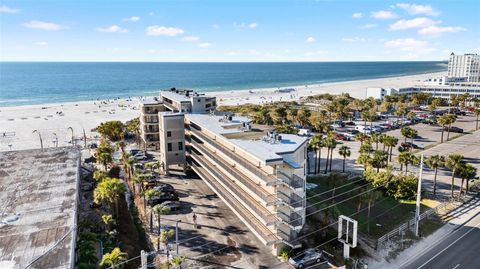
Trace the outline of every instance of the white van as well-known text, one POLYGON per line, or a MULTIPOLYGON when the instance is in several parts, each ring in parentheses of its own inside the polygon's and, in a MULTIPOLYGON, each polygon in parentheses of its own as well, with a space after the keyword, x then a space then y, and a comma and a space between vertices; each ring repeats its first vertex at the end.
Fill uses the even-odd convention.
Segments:
POLYGON ((308 129, 299 129, 298 134, 300 136, 311 136, 312 134, 310 130, 308 129))

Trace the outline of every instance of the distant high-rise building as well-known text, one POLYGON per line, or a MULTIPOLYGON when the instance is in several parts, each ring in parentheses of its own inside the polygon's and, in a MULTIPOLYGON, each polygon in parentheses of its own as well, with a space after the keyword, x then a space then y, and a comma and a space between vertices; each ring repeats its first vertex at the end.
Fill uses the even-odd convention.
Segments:
POLYGON ((455 55, 453 52, 450 56, 448 66, 448 77, 453 78, 465 78, 469 82, 480 82, 480 55, 474 54, 455 55))

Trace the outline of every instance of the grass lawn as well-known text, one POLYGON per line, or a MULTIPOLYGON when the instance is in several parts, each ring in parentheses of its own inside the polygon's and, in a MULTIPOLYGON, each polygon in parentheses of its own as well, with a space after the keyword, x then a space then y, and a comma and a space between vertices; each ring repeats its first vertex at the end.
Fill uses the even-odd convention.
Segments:
MULTIPOLYGON (((366 181, 355 179, 348 181, 342 175, 334 175, 330 177, 313 177, 308 179, 307 182, 317 184, 316 188, 307 191, 307 200, 308 206, 316 207, 315 211, 325 208, 324 212, 328 211, 328 217, 335 219, 340 215, 351 216, 358 221, 359 228, 359 232, 369 236, 373 239, 377 239, 401 224, 414 217, 415 207, 415 201, 398 201, 393 198, 386 196, 381 190, 374 190, 364 193, 372 188, 366 181), (370 216, 368 213, 368 207, 370 199, 370 216), (333 206, 332 205, 339 202, 342 202, 333 206)), ((436 205, 437 204, 429 200, 422 201, 421 210, 422 212, 436 205)))

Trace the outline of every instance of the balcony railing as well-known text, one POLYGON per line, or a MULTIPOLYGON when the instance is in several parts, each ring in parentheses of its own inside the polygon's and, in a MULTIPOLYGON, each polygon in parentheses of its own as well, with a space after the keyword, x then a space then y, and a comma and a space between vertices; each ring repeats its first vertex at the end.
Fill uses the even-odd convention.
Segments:
POLYGON ((214 180, 210 179, 210 178, 204 168, 200 167, 194 165, 193 168, 213 189, 228 205, 233 208, 248 225, 252 229, 254 229, 259 236, 263 238, 263 239, 267 244, 271 244, 281 240, 273 233, 244 207, 233 198, 223 186, 214 180))
POLYGON ((305 182, 306 181, 302 178, 294 174, 293 174, 290 176, 283 172, 277 170, 277 177, 284 183, 288 186, 294 189, 304 188, 305 182))
POLYGON ((159 110, 157 109, 144 109, 143 112, 145 114, 149 114, 153 115, 158 114, 159 110))
POLYGON ((244 185, 250 190, 263 200, 268 205, 276 203, 278 200, 275 194, 270 194, 261 188, 262 187, 253 182, 246 176, 242 174, 236 169, 234 168, 223 159, 219 156, 215 156, 215 154, 210 152, 208 148, 204 145, 198 142, 193 139, 188 140, 199 149, 201 150, 201 152, 217 162, 223 169, 227 171, 231 174, 244 185))
POLYGON ((303 197, 302 197, 295 193, 287 194, 277 189, 277 197, 284 203, 289 206, 293 209, 296 209, 305 207, 305 200, 307 200, 303 197))
POLYGON ((283 213, 285 212, 278 211, 278 212, 277 216, 286 224, 292 227, 301 227, 303 224, 303 219, 301 215, 295 212, 293 212, 289 214, 283 213))
POLYGON ((290 233, 284 232, 284 231, 279 229, 277 233, 277 237, 278 235, 285 243, 293 248, 296 248, 301 246, 301 244, 300 240, 294 240, 298 237, 296 232, 292 230, 291 229, 290 233))
POLYGON ((268 183, 273 183, 278 179, 273 175, 271 175, 265 172, 258 167, 246 160, 241 157, 236 153, 235 153, 229 149, 218 143, 211 143, 212 138, 208 137, 200 131, 199 131, 194 128, 190 128, 191 131, 205 142, 211 145, 221 152, 241 165, 255 175, 264 181, 268 183))
POLYGON ((220 171, 211 163, 197 154, 196 152, 192 151, 192 156, 194 156, 195 160, 199 163, 204 167, 208 167, 208 170, 212 172, 215 176, 225 184, 228 188, 231 191, 245 203, 252 211, 257 213, 265 222, 267 225, 275 223, 278 219, 275 215, 269 211, 246 192, 242 188, 231 181, 228 176, 224 174, 220 171))

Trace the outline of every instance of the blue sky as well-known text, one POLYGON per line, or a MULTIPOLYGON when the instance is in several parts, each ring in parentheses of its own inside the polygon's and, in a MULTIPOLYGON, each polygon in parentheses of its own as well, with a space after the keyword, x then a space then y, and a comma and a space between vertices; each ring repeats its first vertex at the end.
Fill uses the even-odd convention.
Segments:
POLYGON ((90 1, 46 0, 38 1, 0 0, 0 60, 5 61, 332 61, 445 60, 450 52, 461 53, 480 52, 480 5, 477 0, 419 1, 392 1, 358 0, 344 1, 322 0, 278 0, 274 1, 232 0, 182 0, 90 1))

